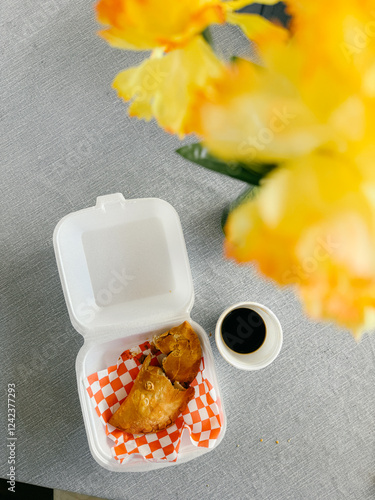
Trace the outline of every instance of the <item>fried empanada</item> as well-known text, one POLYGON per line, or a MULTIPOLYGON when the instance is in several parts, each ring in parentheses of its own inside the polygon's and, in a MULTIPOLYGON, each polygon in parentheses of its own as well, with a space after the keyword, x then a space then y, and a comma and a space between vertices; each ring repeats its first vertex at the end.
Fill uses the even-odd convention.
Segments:
POLYGON ((148 355, 143 364, 137 376, 129 394, 118 410, 113 415, 109 421, 110 424, 117 428, 132 434, 156 432, 166 428, 174 423, 179 414, 185 409, 188 403, 194 396, 195 390, 191 387, 185 390, 181 385, 177 384, 173 386, 160 367, 150 365, 151 355, 148 355))
POLYGON ((189 323, 187 321, 158 336, 154 337, 153 342, 156 348, 160 350, 162 353, 167 355, 161 363, 166 374, 172 382, 177 381, 181 383, 191 383, 198 373, 202 354, 200 342, 198 337, 189 323))

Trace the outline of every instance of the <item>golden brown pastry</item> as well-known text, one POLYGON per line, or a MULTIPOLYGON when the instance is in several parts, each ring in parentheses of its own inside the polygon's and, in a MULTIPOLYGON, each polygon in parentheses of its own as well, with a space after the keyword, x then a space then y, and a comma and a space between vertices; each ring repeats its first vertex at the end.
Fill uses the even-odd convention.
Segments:
POLYGON ((177 383, 173 386, 171 382, 165 375, 162 369, 158 366, 150 366, 151 355, 148 355, 144 362, 129 394, 118 410, 114 414, 108 422, 117 428, 132 434, 156 432, 165 428, 173 424, 178 416, 186 407, 188 403, 194 396, 194 388, 190 387, 187 390, 177 383))
POLYGON ((191 383, 198 373, 202 354, 200 342, 198 336, 186 320, 185 322, 154 338, 153 342, 157 349, 167 355, 161 363, 166 374, 172 382, 177 381, 181 383, 191 383))

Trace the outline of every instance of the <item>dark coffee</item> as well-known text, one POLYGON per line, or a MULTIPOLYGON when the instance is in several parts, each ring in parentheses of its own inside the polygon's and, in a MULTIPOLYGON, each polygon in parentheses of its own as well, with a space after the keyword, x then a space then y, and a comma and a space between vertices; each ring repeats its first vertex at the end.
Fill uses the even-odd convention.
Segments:
POLYGON ((266 326, 261 316, 253 310, 248 308, 238 308, 230 312, 224 319, 222 323, 221 330, 222 337, 226 345, 235 352, 242 354, 248 354, 254 352, 262 346, 266 336, 266 326))

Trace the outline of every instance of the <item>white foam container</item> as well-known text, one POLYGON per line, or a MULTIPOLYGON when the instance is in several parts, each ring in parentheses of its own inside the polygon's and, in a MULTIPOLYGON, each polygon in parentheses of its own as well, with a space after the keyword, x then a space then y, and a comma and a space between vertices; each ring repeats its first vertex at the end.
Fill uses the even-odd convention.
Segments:
POLYGON ((76 369, 78 390, 89 446, 94 459, 102 466, 111 471, 123 472, 152 470, 186 462, 214 449, 196 447, 191 443, 187 428, 183 433, 177 462, 148 462, 140 454, 133 454, 126 463, 120 464, 113 457, 111 451, 114 442, 107 437, 102 423, 95 411, 82 381, 89 375, 115 364, 121 353, 186 320, 191 323, 201 342, 207 377, 213 385, 217 395, 222 427, 215 447, 222 441, 226 428, 226 419, 214 365, 212 350, 206 333, 203 328, 191 319, 190 314, 194 301, 194 292, 189 262, 180 221, 177 212, 168 202, 154 198, 126 200, 121 193, 99 196, 95 206, 66 215, 56 226, 53 239, 59 273, 70 318, 74 328, 85 338, 76 360, 76 369))

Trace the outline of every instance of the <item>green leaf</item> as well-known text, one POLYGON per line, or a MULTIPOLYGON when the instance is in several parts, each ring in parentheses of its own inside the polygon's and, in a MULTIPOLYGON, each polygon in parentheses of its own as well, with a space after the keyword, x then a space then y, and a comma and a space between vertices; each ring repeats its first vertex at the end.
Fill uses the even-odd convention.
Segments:
POLYGON ((255 197, 260 188, 254 186, 250 186, 241 192, 239 196, 226 207, 224 209, 222 213, 221 222, 221 227, 223 231, 229 215, 231 211, 232 211, 236 208, 241 204, 255 197))
POLYGON ((213 40, 211 32, 209 28, 210 27, 206 27, 201 34, 205 41, 212 47, 213 47, 213 40))
POLYGON ((186 159, 211 170, 254 185, 259 185, 260 180, 267 174, 276 167, 276 164, 269 164, 253 163, 251 166, 240 162, 226 162, 217 158, 210 154, 206 148, 200 143, 194 143, 180 148, 176 150, 177 153, 186 159))

